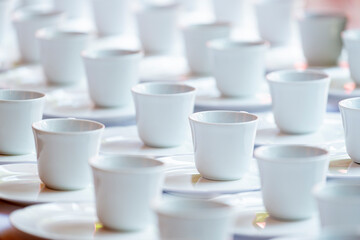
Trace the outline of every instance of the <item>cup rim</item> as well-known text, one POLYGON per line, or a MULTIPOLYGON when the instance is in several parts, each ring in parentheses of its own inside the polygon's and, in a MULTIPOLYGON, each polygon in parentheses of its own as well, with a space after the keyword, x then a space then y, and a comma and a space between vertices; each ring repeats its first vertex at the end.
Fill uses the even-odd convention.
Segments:
POLYGON ((189 120, 194 122, 206 125, 219 126, 219 125, 224 126, 232 126, 248 124, 259 121, 258 120, 258 116, 254 114, 249 113, 245 111, 240 111, 222 110, 208 110, 210 111, 206 111, 196 112, 189 115, 189 120), (226 123, 220 123, 222 122, 216 123, 212 122, 202 121, 194 117, 202 114, 208 114, 210 113, 216 113, 214 114, 225 113, 236 114, 247 115, 253 118, 252 120, 240 122, 226 123))
POLYGON ((329 75, 322 71, 309 69, 301 70, 293 69, 295 70, 289 69, 291 70, 284 70, 274 71, 266 75, 266 78, 268 82, 278 83, 287 84, 309 84, 319 82, 330 81, 330 79, 329 75), (317 74, 319 77, 315 79, 304 81, 290 81, 284 80, 281 78, 283 75, 290 74, 299 74, 303 73, 310 74, 317 74))
POLYGON ((186 95, 190 95, 195 93, 196 92, 196 88, 191 86, 187 84, 182 83, 162 82, 143 82, 145 83, 140 83, 136 85, 131 88, 132 93, 135 94, 145 96, 167 97, 176 97, 186 95), (141 90, 142 86, 146 86, 148 85, 161 85, 178 86, 182 86, 187 88, 187 91, 178 93, 166 93, 164 94, 150 93, 142 91, 141 90))
POLYGON ((81 56, 86 59, 95 60, 102 60, 121 59, 135 57, 140 57, 143 55, 141 50, 135 50, 120 48, 89 48, 81 52, 81 56), (104 55, 100 54, 102 53, 107 53, 104 55), (111 54, 106 54, 109 53, 111 54))
POLYGON ((315 186, 312 192, 316 199, 324 201, 324 200, 334 202, 338 202, 347 203, 351 202, 358 203, 360 199, 360 194, 352 196, 344 197, 344 195, 339 196, 335 196, 330 194, 329 193, 330 188, 341 188, 348 187, 352 188, 356 187, 360 189, 360 184, 359 182, 355 183, 346 181, 339 180, 334 182, 329 182, 325 184, 319 184, 315 186))
POLYGON ((352 102, 357 101, 355 102, 360 102, 360 97, 355 97, 353 98, 348 98, 341 100, 338 104, 340 108, 348 109, 351 110, 360 111, 360 105, 359 108, 357 108, 349 106, 349 103, 352 102))
POLYGON ((37 30, 35 34, 36 38, 40 40, 52 41, 57 40, 70 40, 68 39, 75 40, 81 40, 90 38, 91 34, 90 32, 72 30, 62 29, 58 27, 48 27, 37 30))
POLYGON ((142 13, 145 11, 151 11, 155 10, 156 11, 161 10, 159 11, 163 10, 172 9, 170 10, 176 9, 180 7, 180 4, 175 2, 167 2, 165 3, 157 3, 145 4, 141 6, 138 7, 137 12, 138 13, 142 13))
POLYGON ((15 100, 7 99, 0 99, 0 102, 30 102, 42 100, 46 97, 46 94, 41 92, 35 91, 26 90, 14 89, 1 89, 0 92, 15 92, 20 93, 33 94, 37 94, 38 96, 38 97, 27 99, 19 99, 15 100))
POLYGON ((322 161, 325 159, 328 159, 329 152, 326 149, 319 147, 307 145, 290 145, 280 144, 277 144, 273 145, 264 145, 259 147, 254 150, 254 157, 258 160, 266 161, 267 162, 284 163, 288 164, 297 163, 309 163, 313 162, 322 161), (310 149, 319 151, 319 154, 311 156, 305 157, 307 156, 293 157, 269 156, 271 155, 267 154, 266 155, 266 151, 270 149, 271 150, 275 148, 297 148, 310 149))
POLYGON ((185 30, 204 29, 219 28, 229 28, 230 30, 231 24, 231 23, 224 21, 213 21, 209 22, 204 22, 194 23, 188 24, 182 27, 184 31, 185 30))
POLYGON ((28 20, 35 20, 40 19, 44 17, 53 17, 65 15, 64 11, 59 11, 49 7, 37 6, 24 6, 14 11, 12 15, 12 21, 15 22, 22 22, 28 20))
POLYGON ((93 169, 106 173, 130 173, 135 174, 150 173, 163 172, 164 170, 165 163, 161 161, 156 159, 153 157, 141 155, 135 155, 117 154, 115 155, 100 155, 90 159, 89 164, 93 169), (123 159, 141 159, 142 161, 151 162, 155 164, 154 166, 138 167, 131 167, 115 168, 111 169, 103 167, 99 165, 99 162, 105 161, 111 159, 116 159, 116 161, 120 161, 123 159))
POLYGON ((85 119, 67 118, 53 118, 49 119, 44 119, 33 123, 32 125, 32 129, 37 132, 45 134, 58 135, 80 135, 92 133, 99 132, 103 131, 105 128, 104 124, 103 124, 99 122, 85 119), (72 121, 89 123, 97 125, 97 129, 82 131, 72 132, 58 131, 46 130, 42 127, 42 123, 51 122, 66 122, 68 121, 72 121))
POLYGON ((230 51, 239 50, 262 50, 267 48, 270 46, 269 42, 261 39, 259 40, 236 40, 228 38, 219 38, 208 41, 206 44, 207 48, 215 50, 220 51, 232 50, 230 51), (220 46, 223 42, 226 46, 220 46))

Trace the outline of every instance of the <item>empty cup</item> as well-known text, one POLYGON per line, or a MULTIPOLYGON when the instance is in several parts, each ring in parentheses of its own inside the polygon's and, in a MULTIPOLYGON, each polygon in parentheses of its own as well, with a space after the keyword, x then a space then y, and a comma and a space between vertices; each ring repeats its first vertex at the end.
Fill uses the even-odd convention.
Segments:
POLYGON ((303 52, 309 66, 323 66, 336 65, 342 50, 342 44, 341 33, 345 28, 347 20, 345 16, 341 14, 321 13, 306 13, 303 17, 298 20, 299 27, 303 52))
POLYGON ((266 209, 272 217, 284 220, 299 220, 309 218, 315 215, 317 212, 315 200, 312 195, 312 190, 318 183, 325 183, 329 163, 327 150, 316 147, 296 145, 274 145, 272 146, 265 146, 255 149, 254 155, 257 160, 261 179, 261 188, 264 204, 266 209))
POLYGON ((119 49, 95 49, 91 50, 87 50, 82 53, 84 63, 88 82, 88 87, 91 98, 96 105, 102 107, 117 107, 126 105, 130 103, 132 99, 131 94, 131 88, 138 83, 139 77, 139 64, 143 54, 139 51, 134 51, 119 49))
POLYGON ((139 136, 146 145, 153 147, 172 147, 180 145, 184 142, 190 130, 187 118, 193 112, 195 96, 195 88, 184 84, 170 83, 148 82, 150 83, 142 83, 137 85, 132 88, 132 92, 135 104, 137 125, 139 136))
POLYGON ((195 165, 200 174, 205 178, 213 180, 235 180, 240 178, 248 171, 253 154, 254 143, 257 125, 257 116, 245 112, 227 111, 208 111, 204 112, 198 112, 189 116, 193 139, 195 159, 195 165))
POLYGON ((319 129, 323 122, 326 109, 330 79, 328 75, 320 71, 310 70, 306 70, 302 71, 298 70, 283 70, 270 73, 266 77, 268 81, 272 99, 272 106, 275 122, 279 129, 283 132, 291 134, 301 134, 313 132, 319 129))
POLYGON ((231 206, 219 202, 202 200, 178 199, 170 199, 154 204, 154 209, 158 217, 158 224, 161 240, 176 240, 174 239, 183 240, 224 240, 229 239, 234 218, 234 212, 231 206))
POLYGON ((0 154, 6 154, 10 155, 31 153, 35 151, 35 147, 34 140, 31 128, 32 123, 42 119, 43 112, 45 101, 45 94, 31 91, 13 90, 6 90, 2 89, 0 92, 0 124, 2 129, 0 132, 0 154))
POLYGON ((266 42, 262 41, 236 41, 228 39, 217 39, 209 42, 207 45, 210 51, 211 69, 212 73, 216 80, 217 87, 224 96, 233 97, 245 97, 254 95, 259 90, 262 83, 264 83, 265 63, 265 57, 267 46, 266 42))
POLYGON ((145 228, 155 220, 151 208, 151 204, 161 198, 163 177, 163 169, 164 163, 147 157, 131 156, 102 156, 104 157, 95 158, 91 160, 90 164, 92 168, 94 181, 97 216, 102 224, 109 229, 130 231, 139 230, 145 228))
POLYGON ((83 32, 70 31, 53 28, 40 29, 36 34, 40 46, 41 62, 46 77, 49 84, 60 85, 68 85, 80 83, 85 79, 85 72, 81 56, 81 52, 85 49, 90 42, 91 37, 90 34, 83 32))
POLYGON ((23 62, 28 63, 34 63, 39 62, 40 58, 40 53, 38 44, 35 35, 36 31, 42 28, 47 27, 55 26, 59 25, 64 15, 60 12, 52 9, 39 7, 25 7, 17 10, 14 12, 12 20, 16 31, 17 39, 21 57, 23 62))
POLYGON ((360 60, 360 30, 348 30, 342 33, 342 38, 344 42, 345 48, 347 52, 348 57, 348 61, 350 69, 350 73, 353 80, 356 84, 360 84, 360 69, 358 68, 358 64, 360 60))
POLYGON ((32 126, 36 143, 37 159, 39 176, 42 182, 49 188, 59 190, 73 190, 85 188, 91 183, 91 171, 88 163, 91 158, 97 156, 100 147, 101 135, 105 127, 103 124, 94 121, 75 119, 48 119, 36 122, 32 126))
POLYGON ((210 74, 211 70, 209 54, 206 44, 209 41, 218 38, 225 38, 230 36, 230 32, 231 28, 230 24, 217 22, 216 23, 198 24, 190 25, 184 28, 183 29, 183 34, 185 46, 185 51, 189 67, 193 73, 198 74, 210 74))

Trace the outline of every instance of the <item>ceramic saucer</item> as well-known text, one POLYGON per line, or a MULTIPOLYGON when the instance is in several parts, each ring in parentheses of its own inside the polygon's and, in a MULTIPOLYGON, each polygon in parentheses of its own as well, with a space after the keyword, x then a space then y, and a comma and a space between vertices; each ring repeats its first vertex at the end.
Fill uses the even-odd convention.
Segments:
MULTIPOLYGON (((201 176, 194 165, 186 166, 179 168, 168 169, 165 173, 165 179, 163 187, 164 192, 178 195, 205 198, 214 197, 223 194, 230 194, 244 192, 255 191, 260 189, 260 180, 258 175, 256 161, 253 160, 249 171, 240 180, 230 181, 215 181, 206 179, 201 176)), ((193 162, 194 155, 188 155, 186 156, 174 156, 165 158, 161 158, 158 160, 166 161, 173 160, 193 162)))
POLYGON ((18 155, 0 155, 0 165, 3 164, 23 163, 36 162, 36 154, 34 153, 28 153, 30 154, 18 155))
POLYGON ((136 126, 130 126, 126 127, 116 127, 106 128, 103 135, 102 140, 100 151, 103 154, 119 154, 136 155, 159 156, 164 156, 182 154, 189 154, 193 153, 193 146, 192 141, 190 135, 183 145, 177 147, 165 148, 155 148, 146 146, 141 140, 138 135, 137 128, 136 126))
POLYGON ((93 188, 90 186, 82 190, 70 191, 57 191, 49 189, 39 180, 37 169, 37 164, 27 163, 29 164, 16 164, 0 165, 0 199, 21 204, 29 204, 49 202, 71 202, 75 201, 79 202, 88 201, 93 201, 93 188))
POLYGON ((107 125, 118 124, 125 123, 134 120, 135 116, 135 107, 131 104, 128 106, 117 108, 99 108, 94 105, 90 99, 87 90, 60 90, 62 89, 51 92, 47 96, 47 100, 46 105, 44 111, 44 117, 51 117, 64 118, 71 117, 85 119, 89 119, 101 122, 107 125))
POLYGON ((345 154, 341 156, 337 156, 330 159, 329 168, 327 175, 328 180, 329 179, 360 179, 360 164, 353 162, 350 157, 346 154, 345 154))
POLYGON ((10 215, 10 220, 13 226, 19 230, 28 234, 38 237, 49 239, 76 240, 92 239, 97 240, 136 240, 140 239, 149 240, 156 240, 158 239, 156 230, 153 228, 149 228, 139 232, 119 232, 108 230, 101 225, 96 216, 96 210, 93 204, 87 203, 53 203, 49 204, 43 204, 31 206, 15 211, 10 215))
POLYGON ((269 110, 271 107, 271 97, 269 92, 265 80, 259 92, 254 97, 234 98, 228 98, 221 95, 216 86, 215 79, 210 77, 206 77, 200 79, 188 81, 186 83, 196 88, 197 90, 195 102, 195 107, 202 110, 237 110, 253 112, 254 111, 258 111, 269 110))
POLYGON ((332 147, 333 154, 338 151, 342 151, 344 144, 344 136, 342 122, 340 113, 327 113, 325 116, 324 122, 320 129, 314 133, 304 134, 298 134, 294 135, 282 133, 277 127, 274 121, 272 113, 267 113, 265 114, 257 114, 259 118, 259 123, 255 141, 255 145, 257 146, 269 144, 303 144, 321 146, 329 148, 332 147), (333 149, 338 148, 340 149, 333 149))

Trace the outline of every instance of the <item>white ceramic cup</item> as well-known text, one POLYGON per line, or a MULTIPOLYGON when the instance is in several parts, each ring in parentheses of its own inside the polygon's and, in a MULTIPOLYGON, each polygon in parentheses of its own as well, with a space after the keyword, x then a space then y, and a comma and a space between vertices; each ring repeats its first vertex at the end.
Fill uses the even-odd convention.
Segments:
POLYGON ((261 188, 264 204, 266 209, 272 217, 285 220, 299 220, 309 218, 317 214, 315 200, 312 195, 312 190, 317 184, 326 182, 326 175, 329 163, 327 151, 321 148, 308 146, 296 145, 274 145, 272 146, 263 146, 254 150, 254 155, 257 160, 261 179, 261 188))
POLYGON ((97 29, 100 36, 107 36, 124 34, 129 23, 131 16, 131 0, 92 0, 94 18, 97 29))
POLYGON ((136 16, 139 35, 141 43, 143 48, 146 53, 165 53, 170 52, 174 49, 178 35, 177 26, 178 12, 179 8, 178 4, 156 5, 145 5, 140 9, 136 12, 136 16))
POLYGON ((42 118, 45 101, 45 94, 31 91, 13 90, 8 90, 0 89, 0 123, 1 127, 0 136, 0 154, 14 155, 19 154, 27 154, 35 151, 35 147, 34 140, 31 128, 32 123, 41 120, 42 118))
POLYGON ((185 50, 188 64, 192 72, 196 74, 210 74, 211 70, 209 54, 206 44, 209 41, 218 38, 225 38, 230 36, 230 32, 231 28, 230 24, 226 23, 209 23, 207 24, 198 24, 190 25, 184 28, 183 29, 183 34, 185 46, 185 50))
POLYGON ((360 130, 358 124, 360 120, 360 97, 354 98, 345 99, 339 102, 339 108, 341 113, 345 139, 346 149, 348 154, 355 163, 360 163, 360 149, 358 145, 360 141, 360 130))
POLYGON ((261 0, 256 2, 255 7, 255 13, 259 34, 261 38, 268 41, 273 45, 279 45, 288 43, 291 39, 292 31, 294 0, 261 0))
POLYGON ((312 13, 308 13, 298 20, 303 52, 309 66, 323 66, 336 65, 342 50, 342 44, 341 33, 345 28, 347 20, 345 16, 340 14, 312 13))
POLYGON ((245 8, 246 0, 212 0, 213 11, 215 15, 216 20, 219 22, 228 22, 234 24, 240 25, 244 22, 245 8))
POLYGON ((342 37, 348 57, 348 61, 350 69, 350 73, 353 81, 357 84, 360 84, 360 70, 358 66, 358 64, 360 60, 360 30, 358 29, 354 29, 352 30, 347 30, 342 33, 342 37))
POLYGON ((47 27, 58 26, 63 18, 63 13, 56 11, 52 9, 40 7, 25 7, 19 9, 14 12, 12 20, 15 28, 17 37, 18 45, 22 61, 26 63, 35 63, 39 62, 40 58, 40 53, 38 43, 35 37, 36 31, 42 28, 47 27))
POLYGON ((210 52, 211 68, 212 73, 216 80, 217 87, 224 96, 233 97, 245 97, 254 95, 259 89, 262 83, 264 83, 265 65, 265 55, 267 47, 267 43, 263 41, 236 41, 228 39, 217 39, 208 42, 207 46, 210 52))
POLYGON ((224 240, 229 239, 234 216, 234 211, 230 206, 223 203, 213 201, 184 199, 170 199, 154 204, 154 210, 156 211, 158 218, 158 224, 161 240, 217 240, 224 240))
POLYGON ((163 167, 164 163, 150 158, 137 156, 126 156, 106 156, 91 160, 90 164, 92 168, 94 181, 97 215, 101 223, 109 229, 131 231, 143 229, 152 223, 154 217, 151 208, 151 204, 156 201, 161 197, 163 177, 163 167))
POLYGON ((205 178, 213 180, 233 180, 241 178, 248 170, 252 159, 258 116, 244 112, 228 111, 206 111, 195 113, 189 116, 193 139, 195 159, 195 165, 200 174, 205 178))
POLYGON ((91 35, 87 33, 83 32, 67 31, 54 28, 46 28, 39 30, 36 34, 40 48, 41 62, 45 75, 49 84, 60 85, 69 85, 81 83, 81 81, 85 79, 85 72, 81 56, 81 52, 87 47, 91 39, 91 35))
POLYGON ((338 182, 334 181, 329 183, 317 186, 314 190, 314 194, 317 201, 320 215, 320 220, 321 224, 324 229, 344 227, 350 227, 357 230, 360 225, 360 220, 359 216, 360 208, 360 186, 359 182, 338 182))
POLYGON ((138 83, 139 77, 139 64, 143 54, 139 51, 134 51, 118 49, 90 49, 83 52, 82 55, 85 67, 88 83, 88 87, 91 98, 96 105, 102 107, 117 107, 126 105, 130 103, 132 99, 131 92, 131 88, 138 83))
POLYGON ((91 183, 91 171, 88 163, 91 158, 97 156, 100 147, 101 135, 104 129, 104 125, 100 123, 88 120, 72 119, 48 119, 36 122, 32 125, 36 144, 38 169, 40 180, 49 188, 59 190, 73 190, 85 188, 91 183))
POLYGON ((132 88, 132 92, 135 104, 137 125, 139 136, 146 145, 153 147, 172 147, 180 145, 184 142, 190 130, 187 118, 193 112, 195 96, 195 88, 184 84, 170 83, 148 82, 150 83, 142 83, 137 85, 132 88))
POLYGON ((272 105, 275 122, 279 129, 283 132, 290 134, 300 134, 313 132, 319 129, 323 122, 326 109, 330 79, 328 75, 320 71, 308 70, 301 71, 299 70, 283 70, 270 73, 266 77, 268 81, 272 99, 272 105))

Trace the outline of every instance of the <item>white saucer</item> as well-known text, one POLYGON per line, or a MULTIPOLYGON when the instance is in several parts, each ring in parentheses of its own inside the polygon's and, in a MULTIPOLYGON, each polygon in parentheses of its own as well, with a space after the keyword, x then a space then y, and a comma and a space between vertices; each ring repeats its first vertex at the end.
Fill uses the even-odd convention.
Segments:
POLYGON ((320 222, 318 216, 305 220, 299 221, 283 221, 277 220, 269 216, 265 209, 263 207, 259 207, 254 209, 248 210, 241 210, 238 212, 233 232, 235 236, 234 240, 235 239, 254 239, 258 240, 262 239, 266 240, 271 238, 289 235, 294 235, 299 234, 303 235, 307 233, 316 234, 320 232, 320 222))
POLYGON ((44 184, 39 179, 37 171, 37 164, 16 164, 0 165, 0 199, 21 204, 30 204, 50 202, 82 202, 86 201, 88 202, 93 201, 93 187, 90 186, 82 190, 70 191, 57 191, 46 188, 44 184))
POLYGON ((272 113, 267 113, 265 114, 257 114, 259 117, 259 123, 255 141, 256 146, 271 144, 303 144, 321 146, 330 148, 331 147, 341 148, 338 150, 332 148, 332 152, 334 153, 343 149, 344 143, 344 136, 342 122, 340 113, 326 113, 323 125, 317 132, 306 134, 299 134, 293 135, 281 133, 274 122, 272 113))
POLYGON ((17 155, 0 155, 0 165, 3 164, 24 163, 28 163, 33 162, 33 163, 37 161, 36 154, 34 153, 29 153, 31 154, 17 155))
POLYGON ((345 154, 341 156, 337 156, 330 159, 329 168, 327 175, 328 180, 329 179, 360 179, 360 164, 353 162, 350 157, 346 154, 345 154))
POLYGON ((237 110, 253 112, 254 111, 258 111, 269 110, 271 107, 271 97, 269 92, 265 80, 260 91, 254 97, 242 98, 229 98, 221 96, 221 93, 217 90, 215 79, 210 77, 207 77, 199 79, 184 82, 196 88, 197 90, 195 103, 195 107, 204 110, 237 110))
POLYGON ((28 234, 38 237, 49 239, 76 240, 92 239, 101 240, 137 240, 141 239, 148 240, 156 240, 158 239, 156 231, 153 227, 139 232, 118 232, 105 229, 98 220, 96 214, 96 210, 93 204, 87 203, 52 203, 50 204, 43 204, 31 206, 12 212, 10 216, 10 220, 13 226, 19 230, 28 234))
POLYGON ((167 148, 155 148, 146 146, 141 140, 138 135, 137 128, 136 126, 129 126, 125 127, 116 127, 106 128, 103 135, 102 140, 100 151, 103 154, 119 154, 136 155, 159 156, 163 156, 183 154, 193 154, 193 147, 192 140, 190 135, 183 145, 177 147, 167 148))
MULTIPOLYGON (((180 168, 176 168, 168 169, 165 173, 165 179, 163 189, 164 192, 177 195, 197 197, 202 198, 208 198, 217 196, 223 194, 229 194, 243 192, 255 191, 260 189, 260 179, 258 175, 256 161, 253 160, 249 171, 242 179, 233 181, 214 181, 203 178, 199 173, 194 165, 185 166, 180 168)), ((193 155, 188 155, 186 156, 175 156, 158 159, 165 162, 171 160, 193 162, 193 155)))
POLYGON ((47 95, 47 100, 46 105, 44 111, 44 117, 49 117, 64 118, 71 117, 85 119, 89 119, 101 122, 105 124, 109 124, 122 123, 133 120, 135 117, 135 107, 131 104, 127 106, 119 108, 99 108, 94 105, 90 99, 87 90, 74 90, 76 89, 62 90, 61 89, 52 92, 47 95))

